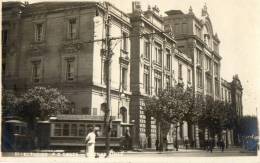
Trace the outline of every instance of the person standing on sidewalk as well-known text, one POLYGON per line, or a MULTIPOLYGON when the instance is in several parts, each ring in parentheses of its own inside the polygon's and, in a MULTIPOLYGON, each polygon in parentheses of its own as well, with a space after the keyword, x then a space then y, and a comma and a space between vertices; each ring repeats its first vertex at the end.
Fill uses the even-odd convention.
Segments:
POLYGON ((224 141, 221 139, 220 144, 221 150, 223 153, 225 146, 224 141))
POLYGON ((94 131, 94 128, 90 128, 89 131, 88 135, 87 135, 85 140, 86 146, 86 157, 95 157, 95 143, 96 135, 94 131))

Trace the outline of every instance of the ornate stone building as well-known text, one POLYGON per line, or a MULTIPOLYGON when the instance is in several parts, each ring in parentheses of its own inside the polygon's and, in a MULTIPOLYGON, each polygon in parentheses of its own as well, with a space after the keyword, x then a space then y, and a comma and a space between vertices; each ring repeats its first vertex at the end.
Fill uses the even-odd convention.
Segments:
MULTIPOLYGON (((191 6, 188 13, 186 14, 179 10, 174 10, 166 11, 167 16, 164 18, 165 24, 169 24, 173 29, 178 49, 187 55, 187 57, 191 59, 192 63, 192 79, 193 87, 197 95, 210 96, 216 99, 220 99, 220 86, 221 82, 220 77, 221 57, 219 53, 219 45, 220 41, 216 33, 214 33, 212 24, 205 5, 201 13, 201 17, 197 17, 193 12, 191 6)), ((196 140, 197 147, 199 146, 198 135, 202 141, 205 133, 204 132, 196 133, 199 131, 203 131, 194 126, 191 132, 189 140, 196 140)))
MULTIPOLYGON (((147 147, 154 147, 157 136, 157 130, 154 119, 145 116, 143 111, 145 98, 155 95, 162 89, 173 86, 178 83, 182 83, 185 87, 189 86, 193 87, 197 95, 210 96, 217 100, 230 101, 237 111, 238 115, 242 117, 242 87, 239 79, 235 75, 231 84, 221 79, 220 73, 221 63, 221 57, 219 53, 219 40, 217 34, 213 32, 213 27, 206 6, 202 9, 201 17, 195 16, 191 7, 187 15, 179 10, 171 10, 166 12, 166 18, 160 15, 158 7, 149 8, 143 12, 139 3, 133 3, 133 11, 128 15, 109 3, 87 2, 45 2, 32 4, 15 2, 3 2, 2 31, 3 50, 2 73, 3 85, 5 89, 14 90, 15 93, 19 94, 34 86, 49 86, 58 88, 72 103, 72 108, 68 114, 50 119, 51 126, 50 133, 44 133, 50 136, 49 144, 55 146, 83 146, 82 140, 89 124, 93 125, 103 132, 103 118, 106 105, 106 70, 104 64, 105 58, 104 53, 105 41, 94 41, 104 39, 106 31, 105 25, 106 17, 105 11, 109 10, 111 17, 111 37, 120 37, 112 42, 113 53, 111 65, 111 105, 113 121, 112 128, 113 132, 112 144, 118 145, 119 140, 132 125, 131 135, 134 145, 142 148, 147 147), (164 32, 173 29, 169 34, 164 32)), ((199 130, 198 126, 185 123, 178 130, 178 137, 180 141, 186 140, 195 141, 198 148, 200 143, 199 139, 205 138, 205 131, 199 130)), ((172 134, 168 134, 167 139, 169 144, 173 143, 174 139, 172 134)), ((172 128, 168 133, 173 133, 172 128)))
POLYGON ((61 145, 59 138, 65 138, 68 145, 75 145, 82 144, 81 139, 85 136, 84 133, 87 129, 88 122, 93 124, 103 132, 103 122, 104 110, 106 107, 106 70, 104 67, 105 56, 104 55, 105 41, 93 41, 105 38, 105 14, 108 9, 111 16, 110 26, 111 36, 116 37, 126 36, 125 39, 113 41, 113 53, 111 65, 111 106, 113 122, 112 130, 115 130, 113 137, 120 138, 129 125, 130 91, 130 41, 127 37, 130 33, 131 26, 129 17, 123 12, 111 4, 106 2, 102 3, 94 2, 47 2, 27 4, 16 2, 7 2, 3 4, 3 55, 3 83, 5 89, 12 89, 18 94, 34 86, 48 86, 58 88, 72 103, 72 108, 68 114, 57 117, 51 121, 50 140, 51 145, 61 145), (78 138, 79 141, 73 142, 74 138, 78 138))
MULTIPOLYGON (((179 51, 176 47, 176 42, 172 33, 163 33, 169 26, 165 25, 163 20, 159 13, 159 9, 156 5, 152 8, 149 6, 145 12, 140 9, 139 3, 133 3, 133 12, 130 16, 132 27, 132 36, 144 36, 142 37, 131 37, 131 89, 132 93, 130 107, 131 113, 131 117, 135 122, 135 126, 136 128, 134 136, 135 144, 139 144, 141 147, 145 146, 150 148, 155 146, 155 142, 158 137, 156 130, 155 120, 145 116, 143 110, 145 106, 144 101, 147 98, 158 94, 158 91, 173 86, 178 83, 184 84, 185 88, 187 85, 192 86, 192 61, 184 53, 179 51)), ((179 138, 187 137, 187 124, 184 130, 179 131, 179 138)), ((170 133, 167 137, 169 144, 173 144, 174 139, 170 133)))

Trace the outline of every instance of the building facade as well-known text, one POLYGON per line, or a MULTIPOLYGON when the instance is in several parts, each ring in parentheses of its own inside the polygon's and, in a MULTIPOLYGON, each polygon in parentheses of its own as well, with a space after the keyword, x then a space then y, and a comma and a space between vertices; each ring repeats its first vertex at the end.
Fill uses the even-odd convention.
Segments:
MULTIPOLYGON (((220 90, 221 79, 220 76, 221 60, 222 58, 219 53, 219 47, 220 41, 218 38, 217 34, 213 32, 213 27, 205 5, 201 13, 201 17, 197 17, 193 12, 191 6, 188 13, 186 14, 179 10, 174 10, 166 11, 167 16, 164 18, 165 24, 169 24, 172 28, 174 32, 175 37, 177 44, 177 48, 184 53, 187 57, 191 59, 192 63, 192 86, 196 93, 196 95, 210 96, 214 99, 221 99, 220 90)), ((196 124, 191 131, 191 135, 189 139, 195 141, 197 146, 200 144, 199 137, 202 142, 207 134, 203 134, 208 131, 198 130, 196 124)))
MULTIPOLYGON (((53 139, 54 144, 57 144, 59 137, 82 137, 86 136, 80 131, 87 130, 87 122, 99 123, 103 121, 104 112, 106 108, 106 83, 105 50, 105 43, 103 39, 106 33, 106 27, 105 23, 107 9, 111 15, 110 26, 110 35, 114 37, 127 36, 130 34, 130 20, 127 15, 111 4, 106 2, 102 3, 94 2, 47 2, 28 4, 13 2, 7 2, 3 4, 3 32, 4 44, 3 49, 4 53, 3 70, 3 83, 5 89, 12 89, 18 94, 34 86, 48 86, 57 88, 72 102, 72 108, 67 116, 57 117, 51 124, 50 135, 53 139), (87 121, 81 121, 83 115, 87 121), (67 117, 69 123, 65 122, 67 117)), ((111 115, 116 125, 112 125, 112 130, 116 131, 115 137, 121 137, 129 126, 130 93, 130 39, 126 37, 122 40, 113 42, 113 53, 111 65, 111 115)), ((95 125, 101 132, 101 136, 104 136, 103 129, 103 125, 95 125)), ((67 141, 71 143, 72 139, 67 141)))
MULTIPOLYGON (((72 109, 66 114, 59 115, 50 119, 49 144, 53 146, 83 146, 84 135, 89 127, 94 125, 100 132, 99 139, 104 138, 103 128, 104 112, 106 108, 106 79, 107 73, 105 65, 105 53, 106 45, 105 40, 107 29, 107 11, 111 15, 110 30, 110 37, 120 38, 112 40, 112 48, 113 54, 111 64, 111 106, 113 121, 112 130, 113 136, 111 135, 115 143, 129 131, 131 132, 132 142, 135 147, 146 148, 154 148, 158 136, 155 119, 148 117, 144 114, 144 100, 152 96, 156 96, 160 90, 168 88, 180 83, 185 87, 193 87, 197 95, 210 96, 217 100, 222 100, 226 102, 231 102, 236 109, 238 115, 242 116, 242 87, 238 76, 234 76, 233 81, 229 83, 222 79, 220 73, 222 58, 219 53, 219 40, 217 34, 213 32, 213 27, 206 6, 202 9, 201 17, 195 16, 191 7, 186 15, 181 10, 171 10, 166 12, 167 16, 161 17, 158 6, 150 7, 145 11, 141 11, 140 3, 134 1, 132 13, 126 14, 108 2, 101 3, 95 2, 45 2, 32 4, 15 2, 3 2, 2 39, 3 60, 2 65, 2 77, 4 89, 12 90, 19 95, 29 88, 36 86, 48 86, 58 88, 71 102, 72 109)), ((198 148, 205 137, 207 131, 201 130, 198 125, 193 125, 185 122, 178 130, 178 138, 181 143, 185 140, 194 141, 198 148)), ((173 125, 167 136, 168 145, 175 141, 173 134, 173 125)))
POLYGON ((159 9, 155 7, 153 9, 149 8, 147 11, 143 11, 133 4, 133 12, 130 16, 132 27, 132 34, 138 36, 144 35, 144 37, 132 37, 131 40, 131 87, 132 94, 131 101, 131 117, 135 122, 136 131, 133 139, 135 140, 134 144, 141 146, 154 147, 157 136, 155 120, 145 116, 144 111, 145 106, 144 101, 147 98, 157 94, 161 90, 172 85, 174 81, 174 75, 173 66, 175 42, 172 36, 161 32, 165 31, 164 30, 164 25, 162 20, 159 15, 159 9), (157 33, 151 36, 150 33, 157 33))

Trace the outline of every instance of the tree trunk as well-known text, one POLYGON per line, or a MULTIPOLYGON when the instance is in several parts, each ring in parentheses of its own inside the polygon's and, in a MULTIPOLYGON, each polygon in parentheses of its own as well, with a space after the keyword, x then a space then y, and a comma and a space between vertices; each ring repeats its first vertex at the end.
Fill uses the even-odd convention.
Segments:
POLYGON ((178 151, 178 126, 176 124, 176 132, 175 141, 176 151, 178 151))
POLYGON ((161 123, 160 121, 158 125, 159 127, 159 151, 163 151, 163 147, 162 134, 162 130, 161 123))
POLYGON ((226 147, 227 149, 229 145, 228 136, 228 129, 226 129, 226 147))

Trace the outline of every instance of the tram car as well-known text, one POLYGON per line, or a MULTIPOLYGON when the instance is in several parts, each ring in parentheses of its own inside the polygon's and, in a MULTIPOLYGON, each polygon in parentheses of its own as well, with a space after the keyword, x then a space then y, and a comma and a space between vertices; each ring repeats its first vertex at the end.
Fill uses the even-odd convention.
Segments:
MULTIPOLYGON (((105 150, 105 143, 104 120, 104 116, 82 115, 70 115, 62 114, 50 118, 50 129, 49 148, 54 150, 59 149, 73 151, 85 150, 85 138, 88 133, 90 127, 95 128, 96 136, 96 141, 95 148, 97 151, 101 150, 105 150)), ((123 131, 121 125, 121 120, 116 120, 115 117, 112 117, 112 122, 110 140, 110 148, 116 150, 120 150, 124 138, 122 133, 123 131)))

